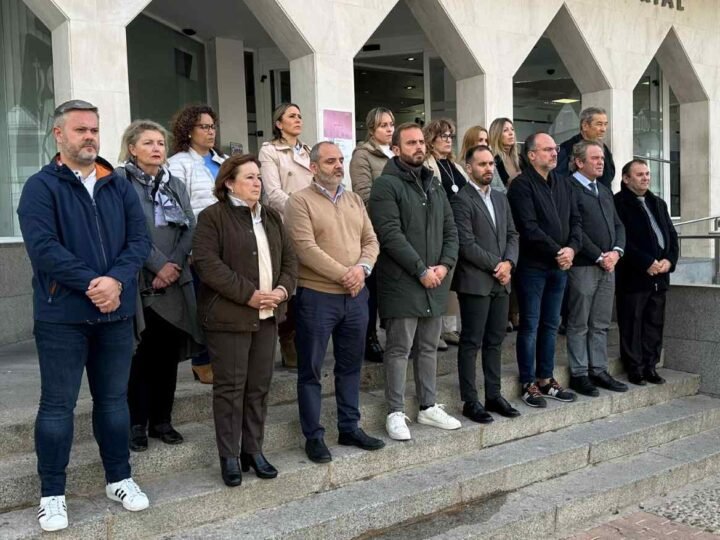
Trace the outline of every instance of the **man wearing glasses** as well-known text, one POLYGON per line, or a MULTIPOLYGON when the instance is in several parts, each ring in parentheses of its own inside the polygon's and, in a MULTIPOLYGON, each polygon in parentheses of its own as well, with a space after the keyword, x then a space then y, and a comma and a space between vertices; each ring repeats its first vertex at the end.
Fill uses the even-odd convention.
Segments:
POLYGON ((529 136, 524 143, 528 166, 512 183, 507 195, 520 237, 520 252, 517 271, 518 298, 520 305, 520 326, 517 339, 517 358, 524 402, 531 407, 546 407, 545 397, 567 402, 574 401, 577 395, 562 388, 553 377, 555 347, 560 318, 560 309, 567 279, 567 271, 572 265, 574 257, 582 247, 582 223, 572 186, 567 180, 556 177, 554 170, 557 164, 558 148, 550 134, 540 132, 529 136))
POLYGON ((48 164, 26 181, 18 207, 20 226, 33 270, 34 308, 34 333, 38 354, 41 383, 41 399, 35 426, 35 443, 42 490, 38 518, 42 530, 51 531, 67 528, 68 522, 65 495, 66 472, 73 438, 73 413, 85 369, 93 400, 93 428, 105 471, 107 497, 122 504, 127 510, 138 511, 147 508, 150 502, 131 477, 129 459, 130 422, 127 401, 127 387, 134 343, 133 320, 137 290, 137 275, 150 251, 151 246, 139 200, 130 183, 116 174, 108 162, 99 157, 99 119, 96 107, 86 101, 70 100, 55 109, 53 131, 59 152, 48 164))

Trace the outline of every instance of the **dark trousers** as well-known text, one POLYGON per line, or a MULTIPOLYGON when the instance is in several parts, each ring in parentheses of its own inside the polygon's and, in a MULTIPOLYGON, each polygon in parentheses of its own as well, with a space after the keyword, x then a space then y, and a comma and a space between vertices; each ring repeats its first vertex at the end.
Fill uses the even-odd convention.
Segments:
POLYGON ((509 306, 509 296, 506 290, 498 284, 488 296, 465 294, 458 294, 462 324, 457 357, 461 399, 463 402, 478 401, 478 395, 476 385, 476 361, 478 352, 482 350, 482 366, 484 378, 485 399, 495 399, 501 396, 501 347, 506 334, 509 306))
MULTIPOLYGON (((200 366, 210 364, 210 358, 208 354, 207 350, 204 350, 197 355, 191 358, 191 364, 194 366, 200 366)), ((192 266, 190 266, 191 273, 193 281, 193 285, 196 295, 199 290, 200 286, 200 280, 198 275, 192 266)))
POLYGON ((219 457, 237 457, 241 452, 251 454, 261 453, 268 402, 267 397, 272 377, 277 335, 277 327, 275 318, 259 321, 259 326, 257 332, 206 332, 206 338, 212 363, 214 377, 213 388, 213 411, 219 457))
POLYGON ((555 349, 560 317, 561 306, 568 274, 560 269, 545 270, 520 266, 517 273, 517 285, 520 310, 520 326, 517 338, 517 359, 519 368, 520 382, 523 384, 535 382, 535 379, 547 379, 553 376, 555 349))
POLYGON ((175 327, 149 308, 145 308, 144 315, 146 326, 141 336, 141 341, 133 357, 128 388, 128 401, 131 425, 154 426, 165 423, 170 423, 176 385, 178 365, 185 342, 185 335, 183 331, 175 327))
POLYGON ((322 366, 331 336, 335 360, 334 372, 338 430, 342 432, 351 432, 357 429, 360 417, 359 404, 359 391, 361 367, 364 353, 368 315, 368 293, 365 287, 354 299, 348 294, 332 294, 299 287, 295 298, 297 328, 296 345, 298 356, 298 403, 302 430, 305 437, 309 439, 324 437, 324 429, 320 422, 322 366))
POLYGON ((374 269, 373 272, 366 278, 365 282, 368 292, 368 317, 367 336, 369 337, 375 334, 377 330, 378 299, 377 280, 377 276, 374 269))
POLYGON ((646 291, 634 293, 629 293, 618 291, 616 298, 618 326, 619 326, 621 359, 628 374, 642 375, 645 371, 654 369, 660 359, 663 335, 665 311, 666 291, 646 291))
POLYGON ((287 304, 286 317, 284 321, 278 325, 278 334, 280 343, 294 342, 296 334, 296 310, 295 305, 296 299, 296 295, 290 297, 287 304))
POLYGON ((129 460, 129 418, 127 400, 127 388, 134 342, 132 318, 121 321, 91 324, 60 324, 35 321, 34 332, 39 361, 41 384, 41 398, 35 425, 35 443, 42 496, 64 495, 65 491, 66 473, 73 438, 74 424, 73 414, 82 380, 83 370, 87 370, 87 377, 93 401, 92 419, 94 436, 98 444, 107 483, 117 482, 131 476, 129 460))

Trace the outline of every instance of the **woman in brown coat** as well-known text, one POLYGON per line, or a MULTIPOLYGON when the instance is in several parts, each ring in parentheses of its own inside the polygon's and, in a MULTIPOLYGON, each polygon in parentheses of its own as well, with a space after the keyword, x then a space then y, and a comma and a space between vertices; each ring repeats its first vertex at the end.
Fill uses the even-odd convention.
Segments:
POLYGON ((241 470, 247 472, 251 466, 259 478, 274 478, 278 472, 262 455, 263 430, 267 411, 267 397, 273 370, 278 323, 284 318, 287 299, 296 286, 297 260, 278 213, 260 204, 261 188, 259 162, 253 155, 236 155, 227 159, 221 167, 215 185, 214 193, 219 201, 200 212, 193 242, 193 261, 201 282, 198 301, 199 316, 204 328, 214 374, 213 391, 213 412, 223 481, 229 486, 241 485, 242 479, 241 470))

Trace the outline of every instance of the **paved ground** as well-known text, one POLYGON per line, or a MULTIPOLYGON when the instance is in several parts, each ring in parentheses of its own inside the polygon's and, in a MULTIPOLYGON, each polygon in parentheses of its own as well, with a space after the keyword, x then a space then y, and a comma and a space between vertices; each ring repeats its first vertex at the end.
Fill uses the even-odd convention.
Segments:
POLYGON ((720 536, 706 532, 701 529, 688 526, 651 513, 643 512, 637 512, 618 519, 614 520, 584 532, 572 536, 567 540, 598 540, 621 539, 646 540, 671 538, 678 540, 690 539, 695 540, 719 540, 720 536))

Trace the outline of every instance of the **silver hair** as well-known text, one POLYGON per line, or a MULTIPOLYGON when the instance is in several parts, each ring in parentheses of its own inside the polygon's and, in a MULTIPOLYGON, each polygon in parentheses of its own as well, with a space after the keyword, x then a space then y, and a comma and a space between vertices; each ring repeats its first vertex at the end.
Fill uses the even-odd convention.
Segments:
POLYGON ((584 162, 586 160, 588 148, 594 146, 600 148, 604 153, 604 148, 602 144, 598 141, 594 141, 582 140, 577 143, 573 146, 571 158, 569 164, 569 171, 575 172, 578 170, 575 161, 577 159, 584 162))
POLYGON ((581 111, 580 116, 580 126, 591 123, 595 115, 607 115, 606 110, 602 108, 598 107, 588 107, 581 111))

